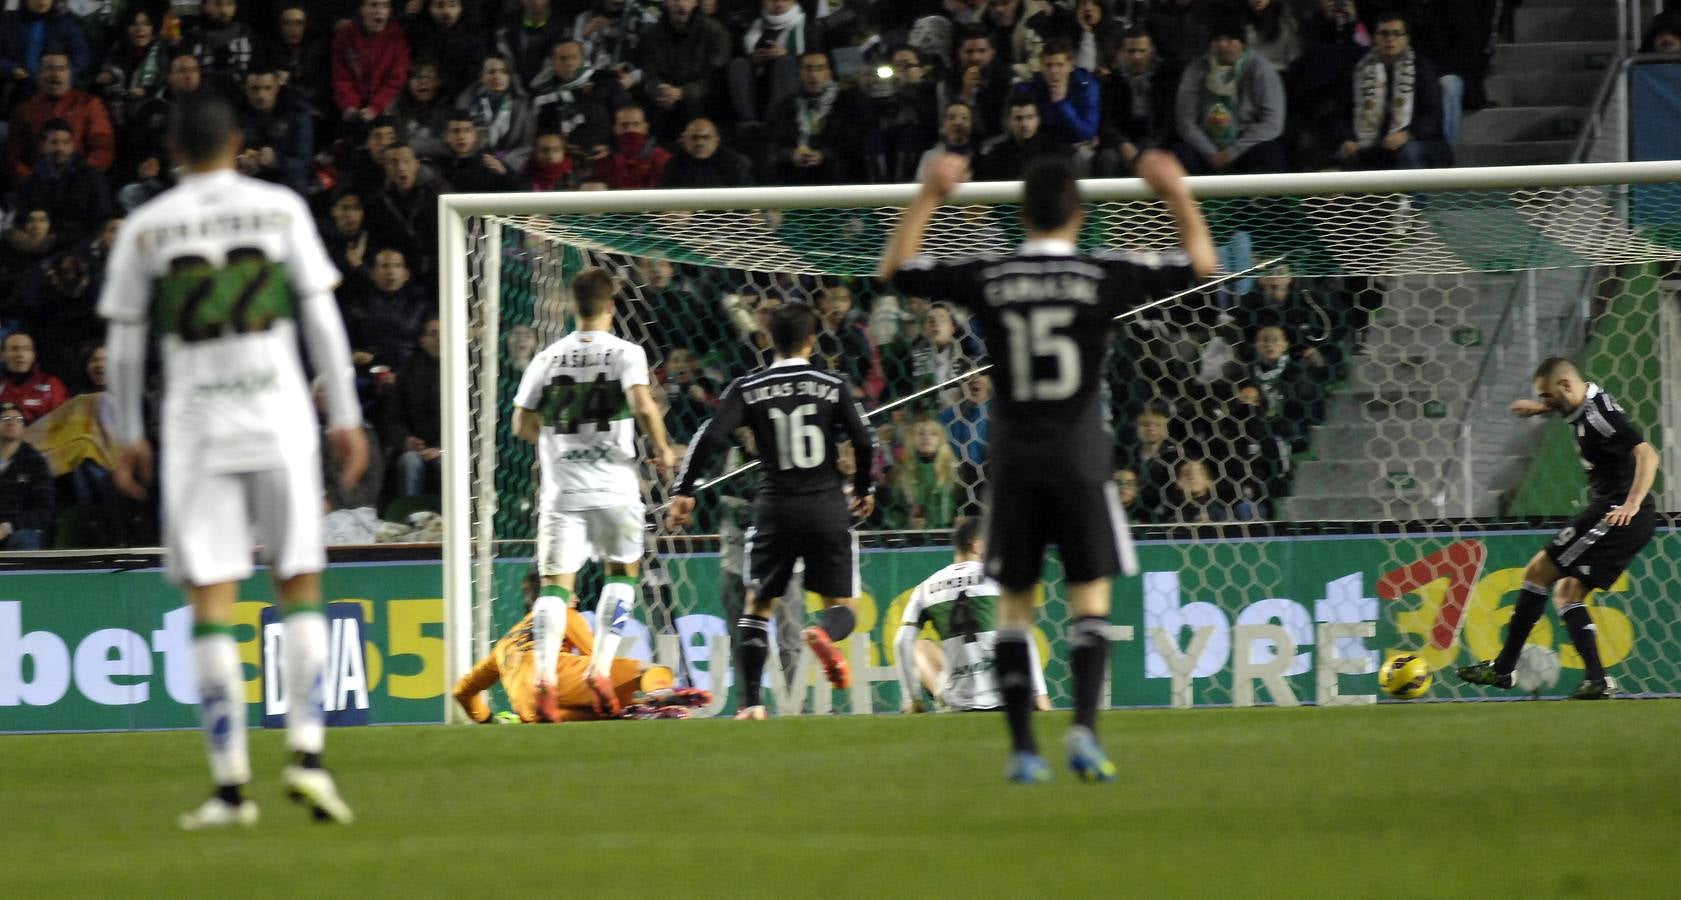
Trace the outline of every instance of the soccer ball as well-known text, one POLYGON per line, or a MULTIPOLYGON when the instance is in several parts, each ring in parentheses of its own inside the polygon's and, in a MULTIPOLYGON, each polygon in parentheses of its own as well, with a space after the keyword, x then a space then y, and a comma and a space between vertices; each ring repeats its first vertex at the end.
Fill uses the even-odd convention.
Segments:
POLYGON ((1555 687, 1559 682, 1561 666, 1557 653, 1550 648, 1535 644, 1524 646, 1513 673, 1515 688, 1525 693, 1538 694, 1555 687))
POLYGON ((1404 653, 1390 656, 1379 671, 1379 685, 1386 694, 1397 699, 1413 699, 1423 695, 1429 688, 1433 679, 1432 672, 1426 660, 1411 654, 1404 653))

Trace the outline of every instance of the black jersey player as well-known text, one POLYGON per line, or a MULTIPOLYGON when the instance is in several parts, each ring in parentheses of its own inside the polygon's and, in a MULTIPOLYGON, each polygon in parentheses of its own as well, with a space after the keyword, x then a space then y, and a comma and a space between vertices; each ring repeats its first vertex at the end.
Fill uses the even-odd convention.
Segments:
POLYGON ((850 521, 869 516, 874 504, 871 475, 876 443, 844 378, 811 366, 818 330, 817 314, 807 305, 781 307, 772 317, 768 327, 778 358, 770 366, 735 380, 721 396, 718 411, 695 435, 679 470, 667 516, 668 527, 684 527, 692 517, 696 481, 742 425, 750 427, 765 469, 764 482, 754 501, 754 523, 746 535, 747 610, 738 624, 737 670, 743 693, 736 718, 764 719, 760 685, 770 646, 769 617, 788 584, 797 563, 804 561, 804 586, 821 597, 825 608, 816 624, 803 633, 836 689, 850 685, 849 668, 833 644, 847 637, 856 621, 850 604, 859 592, 857 548, 850 521), (856 467, 850 501, 834 456, 842 441, 850 441, 856 467))
POLYGON ((1112 318, 1139 303, 1186 287, 1214 270, 1214 250, 1198 206, 1185 183, 1183 170, 1170 154, 1155 152, 1141 156, 1136 170, 1173 212, 1184 254, 1080 253, 1074 243, 1084 218, 1078 188, 1068 163, 1046 159, 1029 167, 1021 213, 1028 238, 1015 253, 942 262, 916 255, 931 214, 966 175, 962 157, 943 156, 931 164, 920 193, 903 215, 881 261, 880 275, 906 294, 948 300, 968 307, 983 329, 997 387, 987 465, 986 571, 1003 589, 995 656, 996 670, 1014 746, 1008 777, 1021 782, 1044 781, 1050 773, 1038 753, 1031 727, 1032 693, 1027 642, 1045 550, 1053 543, 1060 549, 1074 621, 1069 636, 1076 720, 1067 742, 1070 765, 1081 778, 1109 781, 1115 771, 1094 737, 1096 709, 1108 668, 1110 577, 1119 571, 1136 574, 1137 563, 1110 470, 1113 443, 1104 426, 1100 382, 1112 318))
POLYGON ((1585 603, 1588 592, 1611 586, 1654 534, 1655 504, 1649 493, 1658 468, 1658 453, 1644 438, 1611 396, 1597 385, 1585 382, 1571 361, 1554 357, 1543 362, 1533 375, 1537 400, 1519 399, 1510 406, 1515 414, 1526 417, 1553 412, 1561 414, 1572 429, 1589 481, 1588 506, 1530 560, 1501 652, 1495 659, 1460 668, 1457 675, 1469 683, 1505 688, 1513 687, 1513 672, 1530 631, 1544 612, 1548 592, 1584 664, 1584 677, 1571 699, 1608 699, 1615 691, 1615 681, 1605 674, 1598 650, 1595 628, 1585 603))

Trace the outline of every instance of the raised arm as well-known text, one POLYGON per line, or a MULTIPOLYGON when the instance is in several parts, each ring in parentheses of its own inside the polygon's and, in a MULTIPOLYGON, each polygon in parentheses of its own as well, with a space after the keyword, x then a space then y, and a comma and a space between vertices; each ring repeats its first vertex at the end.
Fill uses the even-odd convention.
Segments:
POLYGON ((878 268, 878 277, 888 281, 904 262, 918 253, 925 233, 934 213, 944 200, 969 176, 969 163, 967 158, 956 154, 942 154, 929 164, 923 179, 921 190, 902 214, 898 224, 888 241, 878 268))
POLYGON ((1193 273, 1200 279, 1210 278, 1217 268, 1217 259, 1209 231, 1199 206, 1186 181, 1184 168, 1172 154, 1164 151, 1152 150, 1139 155, 1135 171, 1166 205, 1174 218, 1181 245, 1189 259, 1193 273))

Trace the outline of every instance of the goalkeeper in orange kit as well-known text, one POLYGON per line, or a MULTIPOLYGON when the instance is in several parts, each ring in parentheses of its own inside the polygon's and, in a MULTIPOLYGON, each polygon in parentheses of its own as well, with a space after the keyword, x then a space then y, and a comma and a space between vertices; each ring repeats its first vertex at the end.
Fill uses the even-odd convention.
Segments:
MULTIPOLYGON (((491 652, 457 683, 452 694, 476 723, 491 722, 492 711, 483 693, 500 679, 514 712, 524 724, 538 722, 532 614, 528 614, 496 643, 491 652)), ((673 672, 667 667, 647 664, 633 658, 613 658, 608 676, 626 718, 683 717, 687 707, 705 706, 711 699, 710 692, 689 688, 675 688, 673 672)), ((587 684, 595 645, 587 621, 576 610, 568 609, 563 645, 554 671, 554 686, 560 721, 592 720, 602 718, 595 710, 594 695, 587 684)))

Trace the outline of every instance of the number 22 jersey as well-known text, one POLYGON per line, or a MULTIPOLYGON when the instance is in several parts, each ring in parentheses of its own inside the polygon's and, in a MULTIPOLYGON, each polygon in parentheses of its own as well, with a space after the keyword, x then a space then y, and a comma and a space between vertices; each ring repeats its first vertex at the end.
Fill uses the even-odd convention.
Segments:
POLYGON ((515 400, 519 407, 539 413, 543 423, 537 447, 542 471, 540 501, 545 509, 565 511, 624 506, 641 500, 634 421, 628 393, 634 385, 649 385, 649 369, 645 352, 638 345, 606 332, 573 332, 536 354, 523 375, 515 400))

